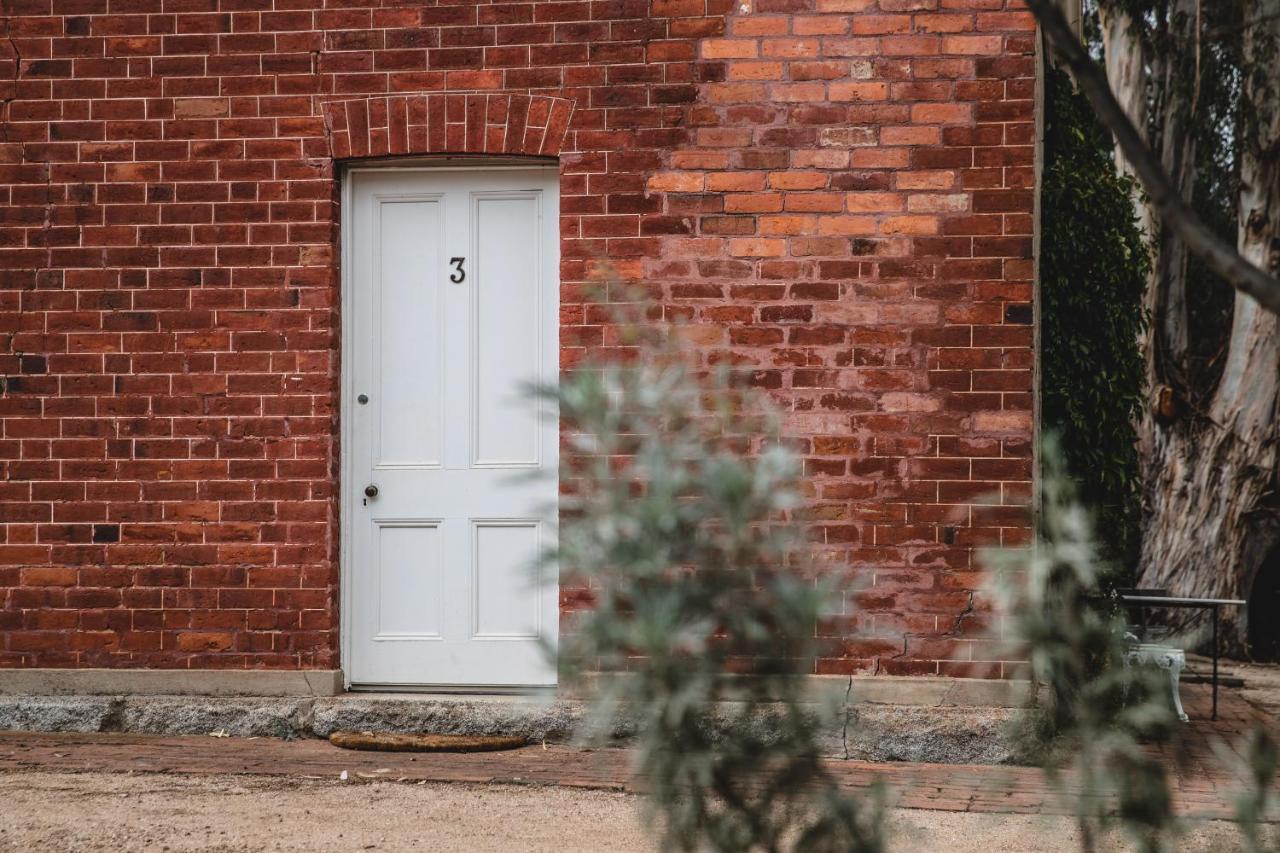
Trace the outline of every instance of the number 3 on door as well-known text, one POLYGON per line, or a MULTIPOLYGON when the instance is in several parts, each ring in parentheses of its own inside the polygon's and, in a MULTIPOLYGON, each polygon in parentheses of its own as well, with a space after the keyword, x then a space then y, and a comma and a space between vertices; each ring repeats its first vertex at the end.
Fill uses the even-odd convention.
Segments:
POLYGON ((454 271, 450 276, 450 281, 454 283, 461 283, 465 280, 466 274, 463 266, 465 261, 465 257, 454 257, 450 259, 450 264, 454 267, 454 271))

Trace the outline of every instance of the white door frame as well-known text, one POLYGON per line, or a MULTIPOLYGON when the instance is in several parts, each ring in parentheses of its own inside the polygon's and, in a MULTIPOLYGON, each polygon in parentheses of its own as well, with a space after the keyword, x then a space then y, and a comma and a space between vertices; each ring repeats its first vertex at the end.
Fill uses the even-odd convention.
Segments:
MULTIPOLYGON (((420 172, 511 171, 544 168, 558 170, 558 161, 517 159, 494 156, 491 164, 484 164, 475 157, 444 158, 439 162, 422 166, 421 159, 411 158, 342 167, 338 175, 340 194, 340 303, 339 307, 340 345, 339 471, 335 491, 340 506, 339 529, 339 650, 344 690, 353 690, 350 665, 353 648, 352 610, 353 578, 352 532, 354 521, 354 507, 344 496, 346 486, 353 482, 352 431, 355 391, 354 373, 348 362, 355 348, 354 323, 348 321, 347 309, 354 303, 354 266, 350 254, 354 211, 352 174, 360 172, 420 172)), ((430 692, 536 693, 556 689, 543 687, 511 688, 432 685, 430 692)), ((560 299, 560 283, 558 275, 550 288, 558 306, 560 299)), ((556 254, 554 267, 558 273, 560 248, 558 238, 551 249, 556 254)), ((556 339, 555 350, 559 352, 559 325, 553 331, 556 339)), ((558 645, 558 626, 549 640, 558 645)), ((559 207, 548 213, 559 222, 559 207)), ((378 687, 379 691, 397 690, 395 687, 378 687)))

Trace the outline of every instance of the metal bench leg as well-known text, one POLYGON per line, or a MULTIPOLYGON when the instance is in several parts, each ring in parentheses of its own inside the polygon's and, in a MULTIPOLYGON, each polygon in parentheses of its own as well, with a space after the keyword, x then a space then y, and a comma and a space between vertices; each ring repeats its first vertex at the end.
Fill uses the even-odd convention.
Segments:
POLYGON ((1182 705, 1179 691, 1181 666, 1176 660, 1171 663, 1167 670, 1169 674, 1174 705, 1179 720, 1184 723, 1189 721, 1189 717, 1185 712, 1182 705))
POLYGON ((1219 684, 1218 671, 1219 643, 1219 608, 1215 605, 1212 609, 1213 656, 1212 661, 1213 670, 1212 677, 1212 708, 1211 719, 1215 722, 1218 718, 1218 688, 1219 684))

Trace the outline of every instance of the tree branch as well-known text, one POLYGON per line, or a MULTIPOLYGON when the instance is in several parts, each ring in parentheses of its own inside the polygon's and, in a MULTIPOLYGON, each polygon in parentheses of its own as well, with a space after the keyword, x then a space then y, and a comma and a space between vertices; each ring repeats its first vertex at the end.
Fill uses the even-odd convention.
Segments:
POLYGON ((1085 94, 1101 122, 1111 130, 1121 151, 1146 190, 1164 226, 1176 231, 1185 241, 1189 250, 1203 261, 1211 270, 1238 290, 1254 298, 1263 308, 1280 315, 1280 280, 1253 265, 1213 232, 1182 199, 1153 153, 1117 102, 1103 71, 1090 57, 1084 45, 1076 38, 1054 0, 1025 0, 1049 42, 1068 67, 1081 91, 1085 94))

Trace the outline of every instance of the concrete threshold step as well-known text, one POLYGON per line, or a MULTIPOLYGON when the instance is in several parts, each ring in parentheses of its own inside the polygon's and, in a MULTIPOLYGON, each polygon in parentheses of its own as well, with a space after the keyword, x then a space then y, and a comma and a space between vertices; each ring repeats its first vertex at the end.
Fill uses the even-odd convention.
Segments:
MULTIPOLYGON (((583 701, 552 696, 373 693, 349 693, 326 697, 205 696, 179 695, 0 695, 0 730, 104 732, 175 735, 223 734, 239 737, 325 737, 337 730, 443 734, 515 734, 534 742, 566 742, 580 733, 589 710, 583 701)), ((1003 734, 1027 712, 1018 708, 955 704, 890 704, 864 701, 845 705, 823 722, 822 746, 828 755, 866 760, 980 764, 1008 764, 1016 759, 1003 734)), ((633 730, 625 720, 610 735, 625 742, 633 730)), ((737 724, 733 706, 725 706, 719 718, 726 725, 737 724)), ((756 722, 766 735, 773 723, 768 713, 756 722)))

